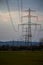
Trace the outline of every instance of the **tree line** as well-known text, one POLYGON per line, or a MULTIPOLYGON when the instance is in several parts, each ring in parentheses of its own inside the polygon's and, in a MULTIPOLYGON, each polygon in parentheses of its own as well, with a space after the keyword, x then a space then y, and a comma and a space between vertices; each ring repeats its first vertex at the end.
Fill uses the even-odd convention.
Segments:
POLYGON ((28 50, 33 50, 31 51, 38 50, 43 50, 43 42, 40 42, 39 45, 35 45, 29 46, 17 46, 11 45, 11 46, 7 44, 8 45, 1 45, 0 47, 0 51, 17 51, 28 50))

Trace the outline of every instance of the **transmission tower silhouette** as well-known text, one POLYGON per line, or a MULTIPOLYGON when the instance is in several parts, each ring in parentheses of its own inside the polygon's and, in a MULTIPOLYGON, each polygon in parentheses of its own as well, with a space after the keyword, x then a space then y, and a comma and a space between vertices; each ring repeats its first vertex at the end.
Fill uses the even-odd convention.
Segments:
POLYGON ((31 43, 32 42, 32 32, 31 32, 31 26, 34 25, 35 27, 37 27, 37 25, 40 25, 40 24, 33 23, 31 22, 31 19, 33 17, 37 19, 38 22, 38 16, 33 16, 33 15, 31 15, 31 12, 36 12, 35 10, 32 10, 29 8, 28 10, 25 10, 25 12, 28 12, 28 15, 27 16, 22 16, 23 19, 24 17, 28 17, 28 23, 27 22, 23 24, 22 22, 21 24, 18 25, 22 26, 22 32, 26 32, 23 34, 23 36, 25 38, 25 45, 31 45, 32 46, 32 43, 31 43), (28 44, 27 43, 28 42, 28 44), (31 44, 30 44, 31 43, 31 44))

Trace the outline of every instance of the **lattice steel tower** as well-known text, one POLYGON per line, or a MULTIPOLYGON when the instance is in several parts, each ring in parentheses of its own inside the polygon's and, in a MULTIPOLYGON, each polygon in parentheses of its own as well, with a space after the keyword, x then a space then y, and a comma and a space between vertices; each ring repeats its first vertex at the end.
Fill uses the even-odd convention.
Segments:
POLYGON ((32 23, 31 22, 31 17, 36 17, 38 21, 38 17, 36 16, 31 15, 31 12, 35 12, 35 10, 31 10, 30 8, 27 10, 24 11, 29 13, 28 14, 27 16, 22 16, 24 17, 28 17, 28 23, 26 24, 28 27, 27 29, 26 27, 26 32, 27 34, 23 36, 25 36, 25 40, 26 42, 26 37, 28 42, 32 42, 31 37, 32 39, 31 27, 32 23))

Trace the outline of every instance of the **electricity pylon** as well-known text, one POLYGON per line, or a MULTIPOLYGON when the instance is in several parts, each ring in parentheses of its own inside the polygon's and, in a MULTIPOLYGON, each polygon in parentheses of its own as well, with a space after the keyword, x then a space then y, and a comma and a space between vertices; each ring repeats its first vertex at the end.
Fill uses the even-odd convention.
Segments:
MULTIPOLYGON (((21 16, 24 17, 28 17, 28 24, 27 22, 28 28, 28 32, 27 30, 25 31, 29 33, 25 35, 25 38, 29 39, 28 40, 28 42, 32 42, 31 37, 32 39, 31 27, 31 18, 34 17, 35 18, 36 17, 38 21, 38 16, 35 16, 31 15, 31 12, 35 12, 35 10, 31 10, 30 8, 27 10, 24 11, 29 13, 28 14, 27 16, 21 16)), ((26 39, 25 40, 26 42, 26 39)))
POLYGON ((30 44, 32 48, 32 43, 29 42, 32 42, 32 33, 31 28, 32 30, 31 26, 34 25, 35 27, 35 28, 41 24, 32 23, 31 20, 32 17, 36 18, 38 22, 38 16, 35 16, 31 15, 31 12, 37 12, 35 10, 31 10, 30 8, 27 10, 24 11, 28 13, 28 15, 24 16, 21 17, 23 18, 24 17, 28 17, 28 23, 26 22, 27 23, 22 23, 18 25, 22 26, 22 32, 26 32, 26 33, 21 35, 24 37, 25 37, 25 45, 27 44, 26 42, 28 42, 28 45, 30 44), (24 30, 24 26, 26 26, 25 31, 24 30))

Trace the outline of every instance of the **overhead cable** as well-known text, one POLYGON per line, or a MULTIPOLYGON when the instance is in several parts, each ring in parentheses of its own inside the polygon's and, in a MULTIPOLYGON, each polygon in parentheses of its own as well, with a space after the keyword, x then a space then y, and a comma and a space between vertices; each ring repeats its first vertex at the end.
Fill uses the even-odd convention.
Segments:
POLYGON ((9 14, 10 20, 11 23, 14 31, 16 31, 15 27, 13 23, 13 21, 11 15, 9 6, 8 1, 9 0, 6 0, 6 2, 9 14))

